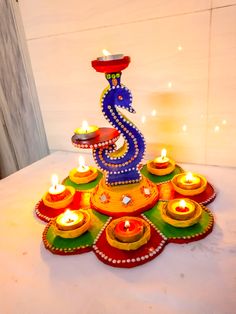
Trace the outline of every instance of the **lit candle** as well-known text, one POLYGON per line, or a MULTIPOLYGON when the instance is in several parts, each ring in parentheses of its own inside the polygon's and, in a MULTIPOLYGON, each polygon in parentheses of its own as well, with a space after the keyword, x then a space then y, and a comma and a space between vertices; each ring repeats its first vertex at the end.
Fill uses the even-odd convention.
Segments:
POLYGON ((130 226, 130 222, 127 220, 125 220, 124 227, 126 229, 128 229, 130 226))
POLYGON ((54 234, 63 238, 75 238, 80 236, 88 230, 90 226, 90 221, 91 221, 89 212, 87 210, 83 210, 83 209, 71 211, 70 209, 67 209, 64 213, 60 214, 57 218, 53 220, 52 224, 54 232, 54 234))
POLYGON ((163 220, 167 223, 175 227, 181 228, 185 228, 195 224, 200 220, 202 212, 202 208, 201 205, 194 201, 187 198, 183 199, 175 199, 171 200, 164 204, 162 208, 161 209, 161 215, 163 220))
POLYGON ((167 215, 172 218, 178 220, 185 220, 189 219, 194 216, 195 210, 195 203, 192 201, 188 199, 175 199, 170 201, 169 201, 167 205, 167 215))
POLYGON ((139 239, 142 237, 144 231, 144 227, 141 221, 135 218, 136 217, 132 218, 130 216, 129 220, 125 219, 121 219, 116 225, 114 229, 114 235, 119 241, 128 243, 137 241, 139 239))
POLYGON ((98 61, 109 61, 122 59, 125 56, 122 54, 111 54, 108 50, 104 49, 102 50, 103 56, 97 58, 98 61))
POLYGON ((165 156, 167 155, 167 151, 166 149, 162 149, 161 154, 162 155, 154 159, 154 164, 156 168, 167 168, 169 163, 169 158, 165 156))
POLYGON ((98 175, 98 172, 96 168, 85 165, 85 160, 83 156, 79 156, 78 162, 79 160, 79 166, 76 168, 74 168, 70 171, 69 176, 70 180, 77 184, 85 184, 90 182, 96 179, 98 175))
POLYGON ((177 182, 178 186, 184 189, 188 189, 189 190, 198 188, 201 184, 201 180, 199 176, 195 175, 194 175, 190 172, 186 173, 188 174, 183 174, 179 176, 177 182))
POLYGON ((60 184, 59 185, 59 180, 57 175, 52 175, 51 181, 52 185, 49 189, 49 193, 52 195, 57 195, 63 193, 65 190, 65 186, 60 184))
POLYGON ((79 227, 83 224, 84 219, 84 215, 83 212, 79 211, 72 211, 69 209, 67 209, 64 213, 58 216, 56 220, 56 225, 59 230, 73 230, 79 227))
POLYGON ((185 212, 189 211, 189 208, 188 208, 185 200, 180 200, 179 205, 178 203, 178 207, 177 205, 175 209, 177 212, 185 212))
POLYGON ((83 156, 79 156, 79 165, 77 169, 77 175, 83 177, 81 176, 86 176, 90 174, 91 174, 91 172, 90 167, 85 165, 85 158, 83 156))
POLYGON ((99 131, 98 127, 93 125, 91 126, 89 126, 87 121, 85 119, 83 122, 82 120, 82 125, 81 127, 76 129, 74 132, 76 136, 76 139, 83 140, 87 140, 98 136, 99 135, 99 131))

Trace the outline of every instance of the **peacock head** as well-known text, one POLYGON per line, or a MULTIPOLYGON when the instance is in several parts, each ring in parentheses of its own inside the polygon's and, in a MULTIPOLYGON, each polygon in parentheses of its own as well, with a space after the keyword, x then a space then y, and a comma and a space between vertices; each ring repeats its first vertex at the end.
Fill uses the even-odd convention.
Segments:
POLYGON ((112 96, 110 95, 113 99, 114 103, 117 107, 123 108, 127 110, 132 113, 135 113, 135 109, 132 106, 132 95, 128 88, 120 84, 121 76, 121 72, 117 72, 119 73, 108 73, 106 74, 106 78, 110 84, 112 96))

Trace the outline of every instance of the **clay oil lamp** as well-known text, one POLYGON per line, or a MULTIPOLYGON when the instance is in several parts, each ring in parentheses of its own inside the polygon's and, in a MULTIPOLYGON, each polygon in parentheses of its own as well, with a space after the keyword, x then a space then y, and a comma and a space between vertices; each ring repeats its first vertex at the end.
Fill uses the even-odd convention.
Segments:
POLYGON ((86 120, 85 120, 83 121, 82 122, 82 126, 74 131, 75 137, 76 139, 81 140, 88 140, 94 138, 98 136, 100 132, 99 133, 99 128, 97 126, 93 125, 90 126, 86 120))
POLYGON ((70 211, 72 210, 68 209, 63 213, 61 214, 56 218, 55 218, 52 224, 53 226, 54 234, 63 238, 75 238, 80 236, 88 230, 90 226, 90 214, 85 210, 79 209, 81 210, 76 210, 70 211))
POLYGON ((177 192, 183 195, 188 196, 192 196, 197 195, 201 193, 206 190, 207 184, 207 180, 202 176, 198 174, 193 174, 190 172, 186 173, 177 174, 172 180, 172 183, 175 190, 177 192))
POLYGON ((52 180, 51 178, 52 185, 49 189, 49 191, 44 194, 43 198, 43 202, 46 206, 57 209, 63 208, 69 205, 72 201, 75 193, 75 189, 74 188, 69 186, 65 186, 61 184, 59 184, 59 180, 57 175, 52 175, 52 180))
POLYGON ((167 157, 167 153, 166 149, 162 149, 161 154, 162 155, 158 157, 153 160, 148 162, 147 164, 147 168, 149 172, 155 175, 162 176, 166 175, 174 171, 175 167, 175 162, 169 158, 167 157))
POLYGON ((88 183, 96 179, 98 175, 98 172, 96 168, 85 165, 85 160, 83 156, 79 156, 79 164, 78 168, 75 168, 70 171, 69 176, 70 180, 77 184, 83 184, 88 183))
POLYGON ((163 206, 161 214, 164 221, 171 225, 175 227, 183 228, 188 227, 192 225, 197 223, 200 220, 202 212, 202 207, 196 202, 189 199, 175 199, 168 202, 163 206))
POLYGON ((122 250, 135 250, 149 241, 150 237, 150 227, 148 223, 144 220, 140 218, 136 217, 130 217, 126 216, 126 217, 119 218, 114 220, 107 226, 106 231, 106 236, 108 243, 112 246, 122 250))

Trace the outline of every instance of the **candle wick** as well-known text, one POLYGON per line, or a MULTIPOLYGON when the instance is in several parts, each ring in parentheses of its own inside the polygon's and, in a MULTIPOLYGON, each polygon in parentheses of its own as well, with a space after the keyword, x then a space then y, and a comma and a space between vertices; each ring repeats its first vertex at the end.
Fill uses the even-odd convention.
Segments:
POLYGON ((74 222, 74 220, 70 218, 68 218, 68 221, 67 219, 66 223, 70 223, 74 222))
POLYGON ((55 184, 54 187, 55 190, 57 190, 57 184, 55 184))

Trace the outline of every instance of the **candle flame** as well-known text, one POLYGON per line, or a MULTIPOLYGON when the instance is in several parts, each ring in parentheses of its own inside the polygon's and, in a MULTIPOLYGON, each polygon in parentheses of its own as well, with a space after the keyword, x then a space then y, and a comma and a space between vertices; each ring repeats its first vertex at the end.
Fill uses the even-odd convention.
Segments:
POLYGON ((65 223, 70 223, 74 222, 75 215, 72 213, 70 209, 67 209, 64 214, 64 215, 63 219, 65 223))
POLYGON ((103 48, 102 52, 104 56, 108 56, 112 54, 108 51, 109 50, 104 49, 103 48))
POLYGON ((127 220, 125 220, 124 226, 127 230, 130 226, 130 222, 127 220))
POLYGON ((164 159, 165 158, 167 154, 167 151, 164 147, 161 152, 161 158, 164 159))
POLYGON ((191 183, 193 180, 193 176, 191 172, 188 172, 186 175, 186 182, 187 182, 191 183))
POLYGON ((87 121, 85 120, 83 120, 82 123, 82 130, 86 132, 88 132, 89 126, 87 121))
POLYGON ((185 200, 180 200, 179 205, 181 208, 185 208, 186 207, 186 203, 185 200))
POLYGON ((55 189, 56 190, 58 186, 59 180, 58 176, 55 174, 53 174, 51 178, 51 181, 52 185, 55 189))
POLYGON ((80 155, 78 159, 79 165, 79 167, 84 168, 85 168, 85 158, 84 157, 80 155))

